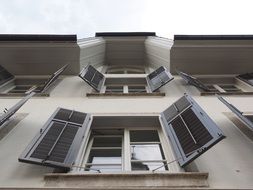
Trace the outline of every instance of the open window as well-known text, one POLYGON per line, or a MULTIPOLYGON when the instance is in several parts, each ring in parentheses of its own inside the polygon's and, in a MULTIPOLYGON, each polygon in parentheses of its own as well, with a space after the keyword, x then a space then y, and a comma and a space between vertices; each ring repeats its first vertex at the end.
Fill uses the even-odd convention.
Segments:
POLYGON ((6 82, 14 78, 14 76, 3 67, 0 65, 0 86, 6 82))
MULTIPOLYGON (((24 96, 27 92, 32 91, 36 92, 36 96, 49 96, 50 90, 50 89, 57 80, 59 77, 67 67, 69 65, 65 65, 54 73, 48 78, 47 79, 39 77, 26 77, 28 76, 15 77, 12 75, 7 75, 7 72, 2 72, 6 74, 3 76, 10 76, 3 80, 2 86, 0 83, 0 96, 24 96)), ((0 73, 1 77, 3 78, 2 73, 0 73)))
POLYGON ((237 78, 243 81, 252 86, 253 86, 253 73, 246 73, 244 74, 238 75, 237 78))
POLYGON ((174 168, 179 168, 175 161, 177 161, 182 168, 198 157, 225 137, 222 132, 217 126, 190 96, 185 95, 159 115, 151 115, 147 116, 143 115, 111 116, 95 115, 91 117, 89 114, 61 108, 58 108, 28 146, 19 158, 20 162, 43 165, 62 169, 66 171, 71 170, 74 172, 108 172, 131 171, 165 171, 180 172, 174 168), (171 154, 173 148, 175 155, 171 154))
POLYGON ((79 163, 80 167, 75 169, 74 171, 85 172, 111 172, 134 171, 151 171, 155 169, 159 169, 159 171, 168 171, 169 167, 167 165, 168 156, 167 144, 163 142, 164 137, 161 128, 158 117, 152 116, 93 116, 93 121, 91 125, 91 129, 85 149, 79 163))
POLYGON ((25 97, 12 107, 9 110, 5 108, 4 114, 2 115, 0 115, 0 130, 4 124, 20 109, 32 96, 34 96, 35 93, 33 92, 29 94, 25 97))
POLYGON ((81 78, 93 88, 97 93, 86 94, 89 95, 143 95, 150 95, 148 94, 154 95, 153 93, 157 92, 160 88, 172 80, 173 80, 173 77, 165 67, 160 67, 145 77, 106 77, 92 66, 89 65, 83 69, 79 75, 80 79, 81 78))
POLYGON ((109 74, 144 74, 146 73, 145 68, 144 66, 140 66, 128 65, 113 65, 111 66, 107 66, 106 68, 106 72, 104 73, 109 74))
POLYGON ((179 71, 178 72, 179 76, 181 76, 186 82, 186 83, 194 86, 197 87, 200 92, 201 95, 212 95, 216 94, 225 95, 241 95, 239 94, 249 95, 253 94, 253 87, 243 84, 243 82, 237 77, 231 75, 229 76, 220 76, 222 75, 217 76, 213 75, 213 76, 210 75, 206 76, 202 75, 202 76, 195 77, 183 72, 179 71))
POLYGON ((244 113, 236 108, 235 106, 226 101, 223 97, 219 96, 218 95, 218 99, 224 104, 239 118, 248 128, 249 129, 250 129, 252 133, 253 130, 253 114, 248 114, 244 113))

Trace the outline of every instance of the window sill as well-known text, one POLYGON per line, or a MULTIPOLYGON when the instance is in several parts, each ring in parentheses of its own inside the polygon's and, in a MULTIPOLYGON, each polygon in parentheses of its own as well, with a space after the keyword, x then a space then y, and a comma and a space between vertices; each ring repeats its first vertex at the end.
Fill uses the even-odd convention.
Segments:
MULTIPOLYGON (((0 97, 24 97, 28 94, 23 93, 0 93, 0 97)), ((37 93, 33 96, 36 97, 48 97, 51 95, 48 93, 37 93)))
POLYGON ((158 92, 148 93, 144 92, 142 93, 87 93, 86 96, 89 97, 110 97, 114 96, 121 97, 129 97, 134 96, 132 97, 141 96, 161 96, 161 97, 165 96, 165 93, 158 92))
POLYGON ((234 113, 230 112, 223 112, 223 113, 229 120, 233 122, 234 125, 240 129, 243 134, 253 141, 253 131, 247 127, 247 125, 242 122, 234 113))
POLYGON ((208 177, 208 173, 190 172, 175 173, 161 172, 157 173, 147 172, 124 172, 119 173, 87 173, 79 174, 81 173, 73 174, 75 173, 70 174, 54 173, 45 175, 44 178, 46 187, 63 188, 69 188, 71 187, 87 189, 148 189, 167 188, 184 188, 208 187, 208 183, 207 181, 208 177))
POLYGON ((210 92, 200 91, 200 95, 202 96, 215 95, 215 94, 222 95, 253 95, 253 92, 210 92))

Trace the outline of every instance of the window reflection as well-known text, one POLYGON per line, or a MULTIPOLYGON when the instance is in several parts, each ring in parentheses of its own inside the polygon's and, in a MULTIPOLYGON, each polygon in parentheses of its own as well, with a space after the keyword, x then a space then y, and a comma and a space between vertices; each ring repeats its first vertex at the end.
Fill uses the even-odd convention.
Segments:
POLYGON ((160 144, 150 144, 146 145, 131 145, 131 151, 132 159, 135 160, 163 160, 164 158, 162 154, 162 152, 160 144))
POLYGON ((159 168, 158 170, 162 171, 163 170, 168 170, 165 159, 162 149, 157 131, 151 130, 141 130, 137 131, 130 131, 130 135, 131 161, 131 169, 134 171, 153 170, 159 168))

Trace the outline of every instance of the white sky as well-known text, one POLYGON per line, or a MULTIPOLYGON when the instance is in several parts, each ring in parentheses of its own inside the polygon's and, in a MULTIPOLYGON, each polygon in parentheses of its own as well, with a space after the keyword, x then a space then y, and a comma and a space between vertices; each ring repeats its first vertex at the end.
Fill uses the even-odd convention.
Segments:
POLYGON ((100 32, 145 31, 156 32, 158 36, 173 38, 173 34, 253 34, 253 27, 252 23, 253 17, 253 0, 0 0, 0 33, 19 34, 77 34, 79 38, 94 36, 95 32, 100 32))

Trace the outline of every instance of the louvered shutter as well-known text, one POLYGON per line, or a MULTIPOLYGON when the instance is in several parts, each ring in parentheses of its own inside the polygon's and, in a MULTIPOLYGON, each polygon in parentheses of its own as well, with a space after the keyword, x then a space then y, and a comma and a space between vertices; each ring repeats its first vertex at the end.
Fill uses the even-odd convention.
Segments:
POLYGON ((35 93, 33 92, 31 93, 26 96, 16 104, 7 111, 7 112, 0 116, 0 129, 2 124, 3 125, 12 115, 13 115, 29 100, 35 93))
POLYGON ((164 111, 161 115, 164 126, 166 133, 170 140, 179 163, 183 167, 188 164, 206 151, 225 137, 222 132, 217 126, 200 107, 189 95, 185 95, 164 111))
POLYGON ((236 77, 251 85, 252 87, 253 85, 253 73, 247 73, 239 75, 236 77))
POLYGON ((8 81, 9 80, 14 78, 14 76, 3 67, 0 65, 0 85, 1 85, 8 81))
POLYGON ((179 76, 181 76, 187 83, 192 85, 196 87, 205 91, 210 91, 210 89, 200 81, 194 77, 183 72, 178 71, 179 76))
POLYGON ((84 136, 88 129, 90 117, 88 114, 71 110, 60 108, 58 108, 45 125, 35 137, 22 154, 19 158, 19 161, 28 163, 60 168, 65 170, 69 170, 73 165, 84 137, 84 136))
POLYGON ((96 70, 93 66, 89 65, 83 69, 82 70, 79 75, 80 79, 81 78, 87 83, 94 89, 99 92, 100 92, 101 89, 104 84, 105 78, 103 74, 96 70))
POLYGON ((165 67, 162 66, 160 67, 148 75, 146 78, 147 83, 152 92, 156 91, 157 90, 169 82, 174 79, 172 75, 170 73, 165 67))
POLYGON ((244 113, 239 110, 233 105, 226 101, 223 97, 219 96, 218 95, 218 99, 223 103, 236 115, 237 115, 237 118, 238 116, 240 120, 246 124, 249 129, 253 130, 253 124, 251 120, 249 119, 244 115, 242 114, 244 113))
POLYGON ((47 90, 57 79, 68 66, 69 65, 64 65, 64 66, 51 75, 51 76, 46 82, 43 86, 41 90, 41 92, 43 92, 47 90))

